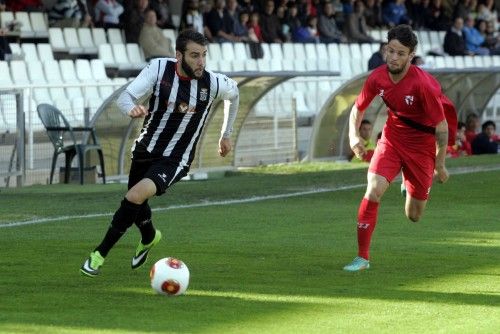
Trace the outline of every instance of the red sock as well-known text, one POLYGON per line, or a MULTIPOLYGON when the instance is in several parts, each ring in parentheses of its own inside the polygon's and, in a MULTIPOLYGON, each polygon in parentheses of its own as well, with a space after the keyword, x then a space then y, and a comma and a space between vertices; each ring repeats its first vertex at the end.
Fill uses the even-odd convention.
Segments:
POLYGON ((369 258, 369 252, 371 237, 375 227, 377 220, 377 215, 379 203, 371 201, 365 198, 362 199, 358 212, 357 236, 358 240, 358 256, 362 257, 368 260, 369 258))

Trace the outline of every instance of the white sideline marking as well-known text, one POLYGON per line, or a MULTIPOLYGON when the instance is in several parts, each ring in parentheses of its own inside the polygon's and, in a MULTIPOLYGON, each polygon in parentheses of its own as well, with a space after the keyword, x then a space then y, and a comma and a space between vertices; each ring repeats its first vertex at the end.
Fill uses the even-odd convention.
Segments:
MULTIPOLYGON (((346 190, 365 187, 367 183, 361 184, 343 186, 331 188, 322 188, 285 194, 281 194, 262 196, 257 196, 239 199, 229 200, 198 203, 181 205, 174 205, 166 207, 152 209, 152 211, 162 211, 180 209, 202 207, 221 205, 228 205, 255 202, 276 199, 302 196, 306 195, 346 190)), ((63 216, 47 218, 43 218, 9 223, 5 224, 0 224, 0 228, 4 228, 38 224, 68 220, 112 216, 114 213, 97 213, 93 214, 68 216, 63 216)), ((500 170, 500 166, 494 165, 495 166, 479 167, 461 167, 455 168, 449 173, 452 175, 458 175, 472 173, 492 171, 500 170)), ((397 177, 394 181, 397 181, 401 177, 397 177)))
MULTIPOLYGON (((355 185, 351 185, 332 188, 322 188, 285 194, 281 194, 262 196, 257 196, 239 199, 216 201, 210 201, 199 203, 180 205, 174 205, 166 207, 152 209, 152 211, 161 211, 212 206, 223 205, 227 205, 247 203, 284 198, 295 197, 313 194, 346 190, 364 187, 367 185, 365 184, 357 184, 355 185)), ((30 225, 67 220, 112 216, 114 213, 97 213, 93 214, 53 217, 36 219, 25 221, 14 222, 5 224, 0 224, 0 228, 17 227, 19 226, 30 225)))

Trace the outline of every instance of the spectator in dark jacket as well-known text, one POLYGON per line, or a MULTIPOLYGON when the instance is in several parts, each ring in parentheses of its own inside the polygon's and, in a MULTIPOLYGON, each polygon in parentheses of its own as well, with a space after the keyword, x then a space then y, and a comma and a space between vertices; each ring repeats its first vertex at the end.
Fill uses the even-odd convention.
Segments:
POLYGON ((260 17, 260 23, 262 35, 264 42, 269 43, 281 43, 285 41, 285 37, 283 35, 281 31, 281 24, 278 17, 275 15, 274 11, 275 5, 273 0, 267 0, 265 3, 264 13, 260 17))
POLYGON ((380 46, 378 51, 373 54, 370 58, 368 62, 368 70, 372 70, 386 63, 386 58, 387 44, 388 43, 384 42, 379 44, 381 45, 380 46))
POLYGON ((460 17, 456 17, 453 25, 447 32, 444 39, 443 49, 447 54, 452 56, 463 55, 470 55, 466 48, 463 32, 464 20, 460 17))
POLYGON ((498 137, 495 135, 496 127, 495 123, 492 121, 487 121, 482 124, 482 132, 477 135, 472 142, 472 150, 473 154, 494 154, 498 153, 498 137))
POLYGON ((332 43, 347 42, 347 39, 341 31, 337 25, 335 18, 335 8, 331 2, 326 2, 323 7, 323 12, 319 15, 318 24, 318 29, 321 42, 326 43, 332 43))
POLYGON ((120 16, 120 20, 122 20, 122 26, 124 27, 125 37, 127 43, 139 43, 139 38, 140 32, 144 24, 145 17, 144 19, 145 12, 149 5, 149 0, 134 0, 128 3, 128 7, 126 7, 124 13, 120 16))
POLYGON ((225 0, 216 0, 214 8, 208 12, 206 18, 205 23, 208 28, 210 35, 208 36, 211 41, 220 43, 225 42, 238 42, 242 40, 234 34, 234 23, 233 19, 229 14, 225 6, 226 5, 225 0))

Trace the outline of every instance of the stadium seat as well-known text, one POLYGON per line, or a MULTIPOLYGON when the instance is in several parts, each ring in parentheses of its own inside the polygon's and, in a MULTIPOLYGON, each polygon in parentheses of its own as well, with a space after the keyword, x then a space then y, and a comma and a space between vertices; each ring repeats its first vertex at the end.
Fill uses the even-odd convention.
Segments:
POLYGON ((293 61, 293 70, 295 71, 304 72, 308 69, 306 67, 306 63, 305 59, 297 58, 296 57, 293 61))
POLYGON ((95 85, 95 80, 92 74, 91 66, 89 60, 85 59, 77 59, 75 62, 75 66, 77 77, 81 83, 88 84, 83 87, 83 95, 87 101, 88 100, 94 98, 100 98, 100 95, 96 86, 95 85))
POLYGON ((218 61, 219 69, 220 71, 224 73, 228 73, 233 71, 232 62, 224 60, 223 61, 222 59, 218 61))
POLYGON ((317 49, 316 45, 311 43, 306 43, 308 44, 303 45, 303 48, 295 48, 295 52, 298 53, 302 52, 302 49, 304 52, 304 56, 303 54, 304 59, 315 59, 319 58, 318 54, 317 53, 317 49))
POLYGON ((14 60, 22 60, 24 59, 24 55, 20 45, 19 43, 9 43, 10 49, 11 47, 12 55, 14 60))
POLYGON ((210 43, 208 46, 207 59, 218 61, 222 59, 223 59, 222 54, 221 47, 219 43, 210 43))
POLYGON ((476 56, 464 56, 464 62, 465 68, 471 68, 476 67, 475 63, 474 62, 474 57, 476 56))
POLYGON ((447 67, 446 64, 444 57, 435 57, 434 66, 434 68, 445 68, 447 67))
POLYGON ((247 59, 245 62, 245 70, 248 71, 258 71, 257 61, 254 59, 247 59))
POLYGON ((79 28, 78 27, 77 32, 81 47, 83 48, 83 52, 86 54, 97 54, 97 47, 96 47, 92 38, 92 33, 90 29, 91 28, 79 28))
POLYGON ((24 43, 22 44, 21 45, 21 49, 24 55, 24 60, 27 61, 35 60, 39 60, 37 49, 36 45, 33 43, 24 43))
POLYGON ((116 64, 118 65, 118 69, 128 71, 136 68, 136 66, 130 62, 127 55, 126 46, 123 44, 111 44, 111 47, 113 51, 113 55, 115 59, 116 64))
POLYGON ((340 57, 339 44, 335 43, 329 43, 327 47, 328 53, 329 58, 332 59, 338 60, 340 57))
POLYGON ((49 41, 53 51, 56 52, 68 52, 68 48, 66 45, 64 38, 63 33, 61 28, 54 27, 50 27, 52 28, 49 28, 49 41))
POLYGON ((492 65, 493 67, 493 60, 492 56, 483 56, 483 66, 487 68, 491 67, 492 65))
POLYGON ((15 95, 7 94, 2 94, 0 97, 0 115, 1 113, 0 121, 0 132, 16 132, 16 121, 17 123, 16 117, 17 113, 16 104, 16 100, 15 95))
POLYGON ((474 56, 473 58, 473 62, 475 66, 476 67, 480 68, 484 67, 484 58, 489 57, 490 56, 474 56))
POLYGON ((0 18, 1 28, 7 28, 7 24, 8 24, 14 21, 14 13, 10 11, 4 11, 0 12, 0 18))
POLYGON ((445 56, 443 57, 444 59, 445 67, 448 68, 455 68, 455 61, 453 56, 445 56))
POLYGON ((29 76, 28 76, 25 62, 21 60, 15 60, 10 62, 10 74, 14 84, 22 86, 25 86, 30 84, 29 76))
POLYGON ((211 71, 218 72, 220 70, 219 67, 219 62, 217 60, 207 59, 206 62, 206 69, 210 70, 211 71))
POLYGON ((386 38, 382 38, 381 33, 381 31, 377 29, 371 29, 368 33, 373 39, 377 41, 381 41, 386 38))
POLYGON ((282 59, 286 59, 284 58, 291 60, 295 58, 295 52, 294 43, 286 42, 288 43, 283 43, 281 46, 282 54, 284 55, 280 58, 282 59))
POLYGON ((282 65, 282 69, 285 71, 295 71, 294 61, 292 60, 293 58, 285 58, 281 60, 282 65))
POLYGON ((234 54, 236 59, 245 60, 251 59, 250 52, 249 48, 248 48, 247 44, 243 43, 235 43, 233 44, 234 54))
POLYGON ((171 44, 174 50, 175 50, 176 40, 176 33, 174 29, 163 29, 162 31, 163 35, 171 41, 171 44))
POLYGON ((54 56, 50 44, 46 43, 38 43, 36 45, 38 53, 39 60, 43 62, 45 61, 49 61, 54 60, 54 56))
POLYGON ((491 55, 493 66, 500 67, 500 56, 498 55, 493 55, 492 57, 491 55))
MULTIPOLYGON (((282 59, 274 58, 270 60, 270 71, 280 71, 284 70, 284 68, 282 64, 282 59)), ((293 68, 293 65, 292 66, 293 68)))
POLYGON ((92 39, 93 41, 95 46, 98 47, 102 44, 106 44, 107 42, 105 30, 102 28, 93 28, 91 29, 92 39))
POLYGON ((46 14, 42 12, 30 12, 29 14, 33 32, 34 32, 36 38, 48 38, 48 27, 47 23, 46 14))
MULTIPOLYGON (((277 43, 270 43, 269 45, 271 53, 271 58, 274 59, 280 60, 284 58, 283 52, 281 44, 277 43)), ((287 55, 287 57, 291 57, 291 55, 287 55)))
POLYGON ((233 47, 233 43, 221 43, 220 46, 222 59, 228 61, 232 61, 234 58, 235 60, 235 53, 233 47))
POLYGON ((338 44, 339 51, 339 55, 341 59, 348 60, 351 58, 350 47, 350 45, 348 44, 340 43, 342 44, 338 44))
MULTIPOLYGON (((245 67, 246 61, 244 60, 234 59, 232 60, 233 61, 227 62, 231 64, 232 70, 234 72, 238 72, 245 71, 245 67)), ((227 61, 221 60, 221 62, 225 62, 227 61)))
POLYGON ((44 72, 43 71, 43 67, 42 63, 38 60, 31 60, 26 62, 28 71, 28 75, 31 83, 34 84, 43 85, 47 83, 44 72))
POLYGON ((75 85, 80 85, 80 81, 78 78, 73 60, 64 59, 59 61, 59 65, 64 83, 66 83, 65 92, 66 90, 66 96, 71 100, 77 98, 82 97, 82 91, 80 87, 75 85))
POLYGON ((257 67, 259 71, 263 72, 267 72, 271 71, 271 68, 270 59, 267 59, 263 58, 261 59, 257 59, 257 67))
POLYGON ((456 68, 460 69, 465 68, 465 65, 464 56, 454 56, 454 59, 456 68))
POLYGON ((93 78, 98 82, 109 82, 110 78, 107 76, 104 64, 102 60, 100 59, 92 59, 91 61, 90 59, 90 64, 93 78))
POLYGON ((64 40, 70 54, 83 54, 85 53, 79 41, 77 32, 76 28, 66 27, 64 29, 63 27, 63 32, 64 40))
POLYGON ((322 71, 330 71, 329 62, 330 61, 326 58, 319 58, 316 60, 317 66, 317 70, 322 71))
POLYGON ((270 49, 270 45, 267 43, 261 43, 261 45, 263 52, 263 59, 264 59, 268 60, 272 58, 271 50, 270 49))
POLYGON ((108 42, 111 44, 124 44, 124 41, 121 30, 117 28, 109 28, 107 31, 108 42))
POLYGON ((306 71, 318 71, 319 69, 318 63, 318 59, 313 58, 305 60, 305 67, 306 71))
POLYGON ((0 61, 0 73, 2 73, 2 75, 0 75, 0 87, 3 88, 10 88, 13 84, 9 69, 9 64, 5 61, 0 61))
MULTIPOLYGON (((47 61, 43 62, 43 67, 46 79, 49 84, 54 85, 62 85, 63 81, 60 70, 59 62, 54 60, 52 61, 47 61)), ((59 87, 53 87, 49 88, 49 90, 52 101, 63 98, 65 99, 66 95, 63 86, 59 87)))
POLYGON ((32 28, 28 12, 26 12, 19 11, 15 13, 15 19, 21 24, 20 29, 20 37, 23 38, 33 38, 35 37, 35 33, 32 28))
POLYGON ((110 44, 105 43, 103 44, 98 45, 98 58, 102 61, 106 68, 116 68, 118 67, 115 60, 113 56, 113 52, 110 44))
POLYGON ((147 64, 142 50, 137 43, 127 43, 126 45, 127 55, 130 62, 136 69, 140 69, 144 68, 147 64))
POLYGON ((316 52, 317 58, 324 59, 328 58, 328 54, 327 45, 323 43, 319 43, 315 44, 316 48, 316 52))

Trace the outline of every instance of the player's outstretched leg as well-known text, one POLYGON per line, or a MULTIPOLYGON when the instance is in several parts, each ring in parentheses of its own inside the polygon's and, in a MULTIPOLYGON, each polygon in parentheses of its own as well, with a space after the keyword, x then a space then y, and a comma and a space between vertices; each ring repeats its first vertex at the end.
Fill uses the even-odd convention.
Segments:
POLYGON ((155 230, 155 235, 153 241, 147 244, 144 244, 140 241, 137 247, 135 254, 132 259, 131 264, 132 269, 137 269, 143 265, 146 261, 150 250, 156 245, 160 242, 162 235, 160 231, 159 230, 155 230))
POLYGON ((80 270, 81 273, 89 277, 94 277, 98 275, 99 273, 99 269, 104 263, 104 258, 97 250, 89 254, 89 258, 85 261, 80 270))

